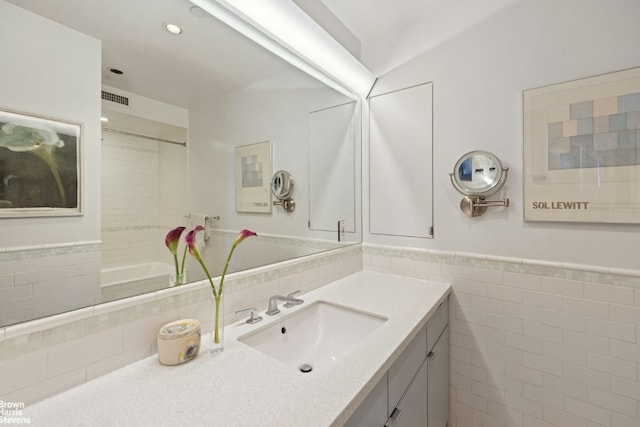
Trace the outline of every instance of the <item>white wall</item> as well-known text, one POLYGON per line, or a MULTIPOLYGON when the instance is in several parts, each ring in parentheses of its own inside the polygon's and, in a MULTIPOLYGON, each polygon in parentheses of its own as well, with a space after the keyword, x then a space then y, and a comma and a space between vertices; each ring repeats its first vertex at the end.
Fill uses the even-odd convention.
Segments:
POLYGON ((0 247, 53 244, 83 241, 95 241, 100 239, 100 97, 101 42, 0 0, 0 40, 4 40, 0 62, 0 79, 2 83, 0 108, 49 117, 83 124, 81 154, 83 159, 82 170, 82 202, 84 214, 78 217, 54 218, 1 219, 0 247))
POLYGON ((344 103, 345 97, 294 70, 243 89, 190 110, 190 189, 194 192, 190 198, 192 211, 222 216, 216 227, 231 229, 251 228, 261 233, 335 238, 335 233, 312 233, 307 226, 309 215, 308 153, 309 113, 319 109, 344 103), (271 214, 236 213, 235 205, 234 147, 268 140, 272 141, 272 172, 282 169, 289 171, 295 180, 293 197, 296 202, 296 211, 289 214, 280 207, 274 206, 271 214))
MULTIPOLYGON (((638 268, 637 246, 640 230, 637 225, 582 224, 523 222, 523 183, 522 90, 627 68, 639 65, 640 33, 637 18, 640 14, 640 2, 633 0, 600 1, 596 0, 521 0, 489 17, 462 33, 402 64, 384 62, 394 59, 392 47, 381 44, 363 44, 364 61, 392 71, 380 77, 373 94, 433 81, 434 107, 434 240, 383 237, 368 234, 368 199, 363 199, 365 242, 447 250, 623 268, 638 268), (450 184, 448 175, 460 155, 475 149, 483 149, 495 153, 511 169, 505 192, 513 204, 509 209, 491 208, 481 218, 469 219, 458 208, 461 197, 450 184)), ((365 153, 364 187, 368 178, 365 153)))
POLYGON ((0 59, 0 108, 79 123, 83 125, 81 152, 83 162, 81 166, 82 216, 16 219, 0 219, 0 326, 16 323, 99 302, 100 234, 100 90, 101 46, 99 41, 50 21, 0 0, 0 39, 3 43, 0 59))
POLYGON ((364 157, 364 242, 401 246, 397 248, 364 248, 364 267, 386 272, 451 282, 451 426, 532 427, 600 426, 625 427, 639 425, 640 299, 637 247, 640 228, 634 225, 523 222, 523 183, 522 90, 637 66, 640 48, 640 3, 633 0, 598 1, 594 0, 518 0, 457 35, 435 46, 426 41, 422 52, 407 62, 393 62, 409 54, 405 48, 400 54, 388 42, 416 34, 415 27, 388 37, 385 43, 363 43, 364 62, 379 70, 392 70, 380 78, 373 94, 433 81, 434 111, 434 240, 368 235, 367 145, 364 157), (491 208, 481 218, 469 219, 458 208, 461 196, 451 185, 448 175, 459 156, 476 148, 495 152, 511 170, 504 194, 513 202, 511 208, 491 208), (401 248, 426 248, 432 252, 401 248), (471 258, 461 253, 477 253, 471 258))
POLYGON ((126 91, 105 85, 103 85, 102 90, 121 96, 126 97, 129 101, 127 105, 102 100, 102 108, 107 110, 130 115, 144 119, 150 120, 182 128, 188 128, 189 113, 187 109, 173 105, 126 91))

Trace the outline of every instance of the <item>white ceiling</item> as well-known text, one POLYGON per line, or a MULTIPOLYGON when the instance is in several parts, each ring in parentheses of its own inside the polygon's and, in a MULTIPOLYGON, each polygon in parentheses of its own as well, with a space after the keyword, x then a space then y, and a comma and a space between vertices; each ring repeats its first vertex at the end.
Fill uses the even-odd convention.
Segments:
POLYGON ((300 0, 292 0, 298 2, 321 4, 356 37, 359 42, 358 57, 373 74, 379 77, 410 60, 472 28, 514 4, 525 0, 300 0))
POLYGON ((331 10, 336 17, 362 42, 376 37, 380 35, 424 20, 436 9, 438 9, 447 3, 451 3, 456 0, 320 0, 324 5, 331 10))
POLYGON ((121 89, 186 108, 202 99, 233 91, 289 69, 289 65, 210 16, 195 16, 190 10, 192 4, 186 0, 8 0, 9 2, 101 40, 103 44, 103 83, 121 89), (183 27, 184 33, 175 37, 161 28, 164 22, 174 22, 183 27), (112 66, 125 72, 121 77, 108 71, 112 66))
MULTIPOLYGON (((203 100, 236 90, 290 69, 289 65, 210 16, 197 16, 191 12, 192 4, 186 0, 6 0, 12 3, 99 39, 103 41, 103 83, 121 89, 186 108, 203 100), (164 22, 174 22, 182 26, 185 31, 179 36, 172 36, 161 28, 164 22), (125 74, 118 76, 109 72, 111 66, 123 70, 125 74)), ((491 13, 517 0, 373 0, 292 0, 300 5, 305 4, 308 13, 326 26, 338 20, 342 29, 353 34, 358 44, 371 40, 374 52, 382 38, 388 50, 377 53, 382 61, 399 63, 443 39, 467 28, 491 13), (409 37, 393 37, 410 28, 409 37), (320 6, 324 7, 324 14, 313 13, 314 5, 317 13, 320 6)), ((370 60, 364 63, 377 75, 386 71, 385 66, 370 60)), ((334 36, 347 45, 349 41, 334 31, 334 36)))

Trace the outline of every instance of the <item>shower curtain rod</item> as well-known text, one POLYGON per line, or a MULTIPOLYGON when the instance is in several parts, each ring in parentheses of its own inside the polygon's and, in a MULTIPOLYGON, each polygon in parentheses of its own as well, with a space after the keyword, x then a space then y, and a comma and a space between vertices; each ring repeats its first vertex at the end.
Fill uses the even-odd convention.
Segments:
POLYGON ((186 147, 186 142, 182 142, 165 139, 150 136, 142 134, 131 132, 119 130, 116 129, 103 127, 102 130, 108 132, 119 134, 136 137, 152 140, 162 142, 179 145, 186 147))

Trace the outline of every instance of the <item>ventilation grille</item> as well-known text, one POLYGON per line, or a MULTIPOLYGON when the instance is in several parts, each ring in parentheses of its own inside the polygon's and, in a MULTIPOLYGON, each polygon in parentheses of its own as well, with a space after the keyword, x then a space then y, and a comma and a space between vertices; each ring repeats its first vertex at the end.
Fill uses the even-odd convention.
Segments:
POLYGON ((102 92, 101 90, 101 98, 108 101, 128 106, 129 104, 129 98, 124 96, 119 95, 109 92, 103 90, 102 92))

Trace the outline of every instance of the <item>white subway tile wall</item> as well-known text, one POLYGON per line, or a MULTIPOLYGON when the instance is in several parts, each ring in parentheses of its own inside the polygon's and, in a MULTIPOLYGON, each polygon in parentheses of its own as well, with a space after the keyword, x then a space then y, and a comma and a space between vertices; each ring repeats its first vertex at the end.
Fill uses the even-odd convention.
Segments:
POLYGON ((102 267, 107 268, 155 261, 167 262, 166 249, 161 245, 168 230, 179 225, 186 224, 187 206, 186 147, 121 135, 107 134, 102 144, 102 200, 101 207, 102 267))
MULTIPOLYGON (((300 289, 304 292, 365 268, 370 270, 453 283, 451 315, 451 427, 479 426, 640 427, 640 277, 633 272, 590 268, 524 260, 494 259, 464 254, 363 245, 312 256, 228 276, 224 307, 226 324, 236 321, 235 310, 249 306, 264 308, 269 295, 300 289)), ((202 282, 85 309, 47 319, 0 329, 0 399, 31 403, 155 353, 156 331, 165 323, 176 318, 193 317, 203 320, 204 331, 209 329, 210 309, 208 284, 202 282)), ((1 271, 21 272, 33 262, 0 257, 6 268, 1 271)), ((15 280, 0 275, 0 289, 14 286, 15 280)))
POLYGON ((640 427, 640 271, 609 270, 601 267, 539 263, 532 260, 500 259, 462 254, 364 245, 363 250, 363 269, 426 279, 449 281, 453 286, 450 314, 451 332, 451 412, 450 427, 484 426, 491 427, 599 427, 640 427))
MULTIPOLYGON (((181 318, 196 318, 202 322, 203 333, 211 329, 211 295, 208 282, 200 282, 83 309, 47 318, 0 329, 0 400, 33 403, 138 360, 153 355, 156 351, 157 331, 166 323, 181 318)), ((264 310, 271 295, 287 293, 299 289, 304 293, 362 269, 362 253, 359 244, 334 251, 322 253, 244 272, 229 274, 225 280, 224 319, 226 324, 241 320, 234 315, 237 310, 251 306, 264 310)))
POLYGON ((74 245, 11 248, 0 250, 0 327, 62 312, 89 305, 93 305, 100 302, 99 272, 100 268, 100 244, 95 242, 81 242, 74 245))

